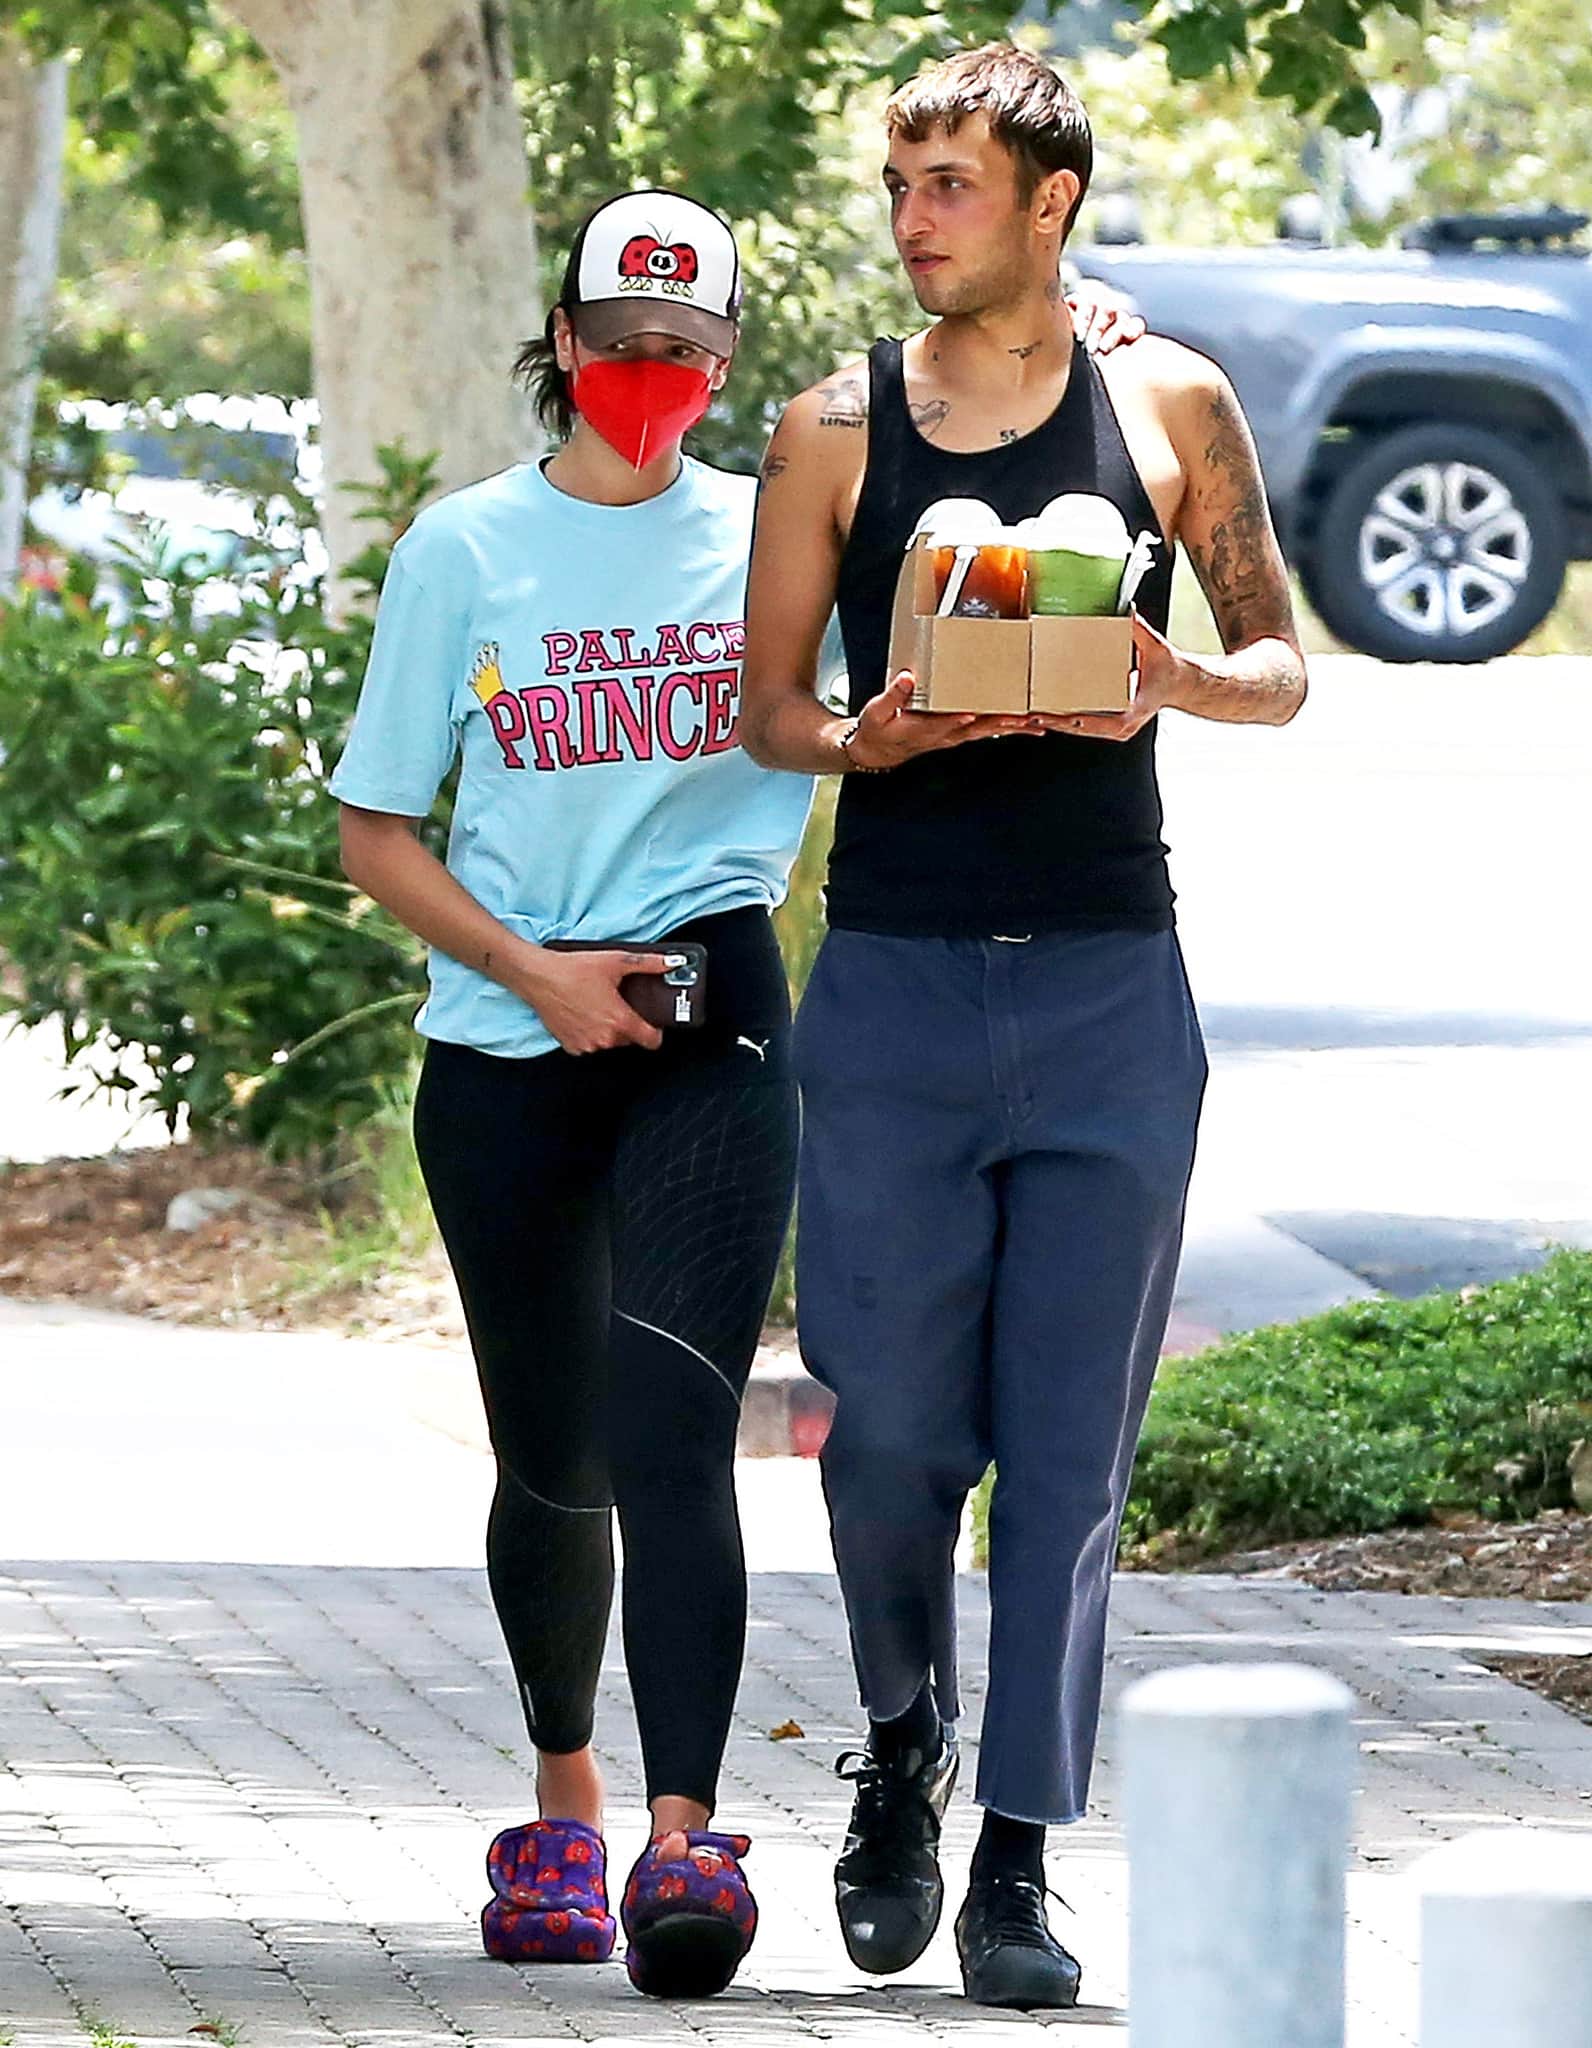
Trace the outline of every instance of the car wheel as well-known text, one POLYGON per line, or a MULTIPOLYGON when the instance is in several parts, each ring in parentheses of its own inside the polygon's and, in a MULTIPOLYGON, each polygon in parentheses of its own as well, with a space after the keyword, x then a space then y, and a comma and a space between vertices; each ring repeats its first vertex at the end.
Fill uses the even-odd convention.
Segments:
POLYGON ((1377 440, 1341 473, 1326 501, 1302 576, 1308 594, 1333 634, 1358 650, 1390 661, 1484 661, 1514 649, 1539 625, 1558 599, 1568 557, 1566 517, 1558 494, 1523 448, 1482 428, 1435 423, 1403 429, 1377 440))

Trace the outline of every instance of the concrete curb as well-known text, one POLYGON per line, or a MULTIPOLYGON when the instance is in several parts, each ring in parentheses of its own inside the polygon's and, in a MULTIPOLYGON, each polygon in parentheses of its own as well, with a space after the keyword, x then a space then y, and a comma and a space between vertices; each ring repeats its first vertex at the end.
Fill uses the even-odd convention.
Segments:
POLYGON ((800 1360, 793 1332, 781 1332, 758 1350, 743 1398, 737 1443, 738 1455, 752 1457, 784 1456, 817 1457, 827 1436, 834 1407, 834 1397, 807 1373, 800 1360))

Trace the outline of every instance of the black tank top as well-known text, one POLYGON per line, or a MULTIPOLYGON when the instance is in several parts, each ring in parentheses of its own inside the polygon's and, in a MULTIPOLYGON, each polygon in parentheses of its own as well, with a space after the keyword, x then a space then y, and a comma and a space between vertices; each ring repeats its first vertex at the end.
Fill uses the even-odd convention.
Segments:
MULTIPOLYGON (((828 921, 839 928, 907 936, 981 936, 1104 927, 1165 929, 1174 922, 1154 761, 1154 720, 1125 744, 1048 735, 992 739, 920 757, 884 774, 843 776, 827 890, 828 921)), ((1012 443, 970 454, 940 450, 920 435, 908 412, 900 340, 884 339, 870 350, 869 447, 860 501, 838 574, 837 600, 854 714, 884 685, 894 590, 902 555, 922 512, 943 496, 981 498, 1008 524, 1035 514, 1061 492, 1095 492, 1117 504, 1131 533, 1160 526, 1125 444, 1102 380, 1083 347, 1075 347, 1068 387, 1044 424, 1012 443)), ((1172 553, 1163 543, 1135 600, 1141 613, 1163 633, 1168 623, 1172 553)))

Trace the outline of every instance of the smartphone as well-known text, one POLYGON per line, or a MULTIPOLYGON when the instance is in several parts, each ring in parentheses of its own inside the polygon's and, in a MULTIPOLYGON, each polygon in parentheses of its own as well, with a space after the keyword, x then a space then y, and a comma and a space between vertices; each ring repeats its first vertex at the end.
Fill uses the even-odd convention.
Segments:
POLYGON ((546 942, 548 950, 566 952, 622 951, 666 956, 679 962, 660 975, 634 972, 620 979, 619 991, 624 1000, 648 1022, 661 1029, 698 1027, 704 1022, 707 961, 707 949, 698 942, 668 940, 650 942, 554 940, 546 942))

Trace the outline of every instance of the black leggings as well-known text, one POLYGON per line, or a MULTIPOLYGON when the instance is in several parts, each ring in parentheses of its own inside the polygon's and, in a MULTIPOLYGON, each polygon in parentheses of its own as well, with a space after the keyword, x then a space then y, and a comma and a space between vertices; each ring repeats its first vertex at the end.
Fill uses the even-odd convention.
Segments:
POLYGON ((766 912, 747 907, 679 928, 708 946, 707 1022, 698 1030, 666 1032, 664 1047, 508 1059, 433 1040, 426 1052, 413 1119, 420 1165, 463 1301, 499 1471, 487 1536, 488 1578, 535 1746, 565 1754, 588 1744, 612 1591, 611 1507, 617 1508, 625 1558, 622 1628, 650 1800, 671 1794, 712 1806, 744 1649, 746 1583, 732 1472, 740 1402, 760 1331, 792 1199, 798 1115, 790 1069, 787 984, 766 912))

